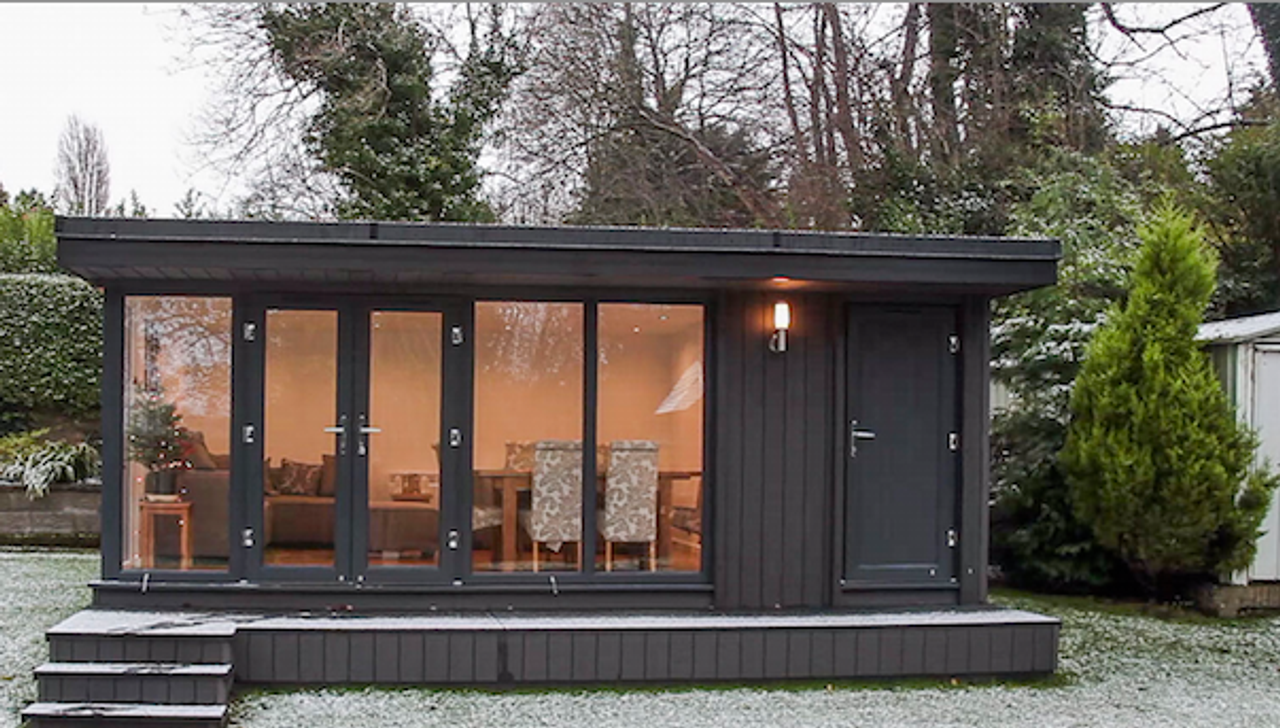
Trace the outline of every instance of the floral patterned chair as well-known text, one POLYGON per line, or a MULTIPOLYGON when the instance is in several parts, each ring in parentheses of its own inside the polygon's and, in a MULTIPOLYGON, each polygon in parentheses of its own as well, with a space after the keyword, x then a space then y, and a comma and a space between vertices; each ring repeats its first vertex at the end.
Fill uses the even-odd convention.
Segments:
POLYGON ((545 544, 552 552, 559 552, 565 542, 577 542, 579 563, 581 562, 582 506, 582 445, 580 441, 546 440, 537 442, 534 454, 531 503, 530 510, 521 514, 522 524, 532 540, 533 571, 540 571, 540 544, 545 544))
POLYGON ((605 501, 600 531, 605 543, 605 564, 607 572, 613 570, 613 543, 648 543, 648 570, 656 571, 657 510, 659 471, 657 442, 645 440, 619 440, 611 443, 609 465, 606 478, 605 501))

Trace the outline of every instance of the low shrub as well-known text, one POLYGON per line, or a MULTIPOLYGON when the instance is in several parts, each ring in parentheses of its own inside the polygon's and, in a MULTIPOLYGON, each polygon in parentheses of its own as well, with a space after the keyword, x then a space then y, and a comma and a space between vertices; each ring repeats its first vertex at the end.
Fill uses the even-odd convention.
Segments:
POLYGON ((44 443, 38 448, 17 456, 13 459, 0 465, 0 478, 23 484, 30 498, 37 498, 47 494, 50 484, 78 482, 101 474, 101 457, 98 449, 88 443, 72 443, 56 441, 44 443))

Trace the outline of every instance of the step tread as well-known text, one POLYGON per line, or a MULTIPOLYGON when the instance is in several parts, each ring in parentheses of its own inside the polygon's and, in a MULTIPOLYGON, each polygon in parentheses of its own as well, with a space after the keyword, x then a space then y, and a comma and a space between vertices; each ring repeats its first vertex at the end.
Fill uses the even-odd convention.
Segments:
POLYGON ((74 614, 46 631, 47 636, 60 637, 93 637, 142 636, 176 638, 234 638, 238 622, 225 614, 180 612, 145 612, 87 609, 74 614))
POLYGON ((108 662, 49 662, 41 665, 35 669, 35 676, 102 676, 169 675, 187 677, 229 677, 233 671, 233 665, 225 663, 192 664, 184 663, 108 662))
POLYGON ((38 702, 30 705, 22 711, 23 718, 111 718, 115 719, 220 720, 226 716, 228 706, 216 704, 159 704, 38 702))

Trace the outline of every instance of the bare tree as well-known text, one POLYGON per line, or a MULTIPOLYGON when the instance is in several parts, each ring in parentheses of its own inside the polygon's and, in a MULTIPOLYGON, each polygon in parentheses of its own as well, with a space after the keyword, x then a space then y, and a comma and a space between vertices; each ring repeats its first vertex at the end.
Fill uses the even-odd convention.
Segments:
POLYGON ((83 121, 73 114, 68 119, 59 140, 56 173, 57 185, 55 195, 56 207, 62 212, 75 215, 102 216, 108 209, 110 186, 110 173, 106 145, 100 129, 94 124, 83 121))

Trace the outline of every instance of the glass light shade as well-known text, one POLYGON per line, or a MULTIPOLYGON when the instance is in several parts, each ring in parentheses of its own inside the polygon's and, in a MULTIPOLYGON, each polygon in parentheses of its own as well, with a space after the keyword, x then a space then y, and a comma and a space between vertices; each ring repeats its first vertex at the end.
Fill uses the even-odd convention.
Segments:
POLYGON ((789 328, 791 321, 791 313, 789 304, 786 302, 776 302, 774 308, 774 326, 775 330, 785 330, 789 328))

